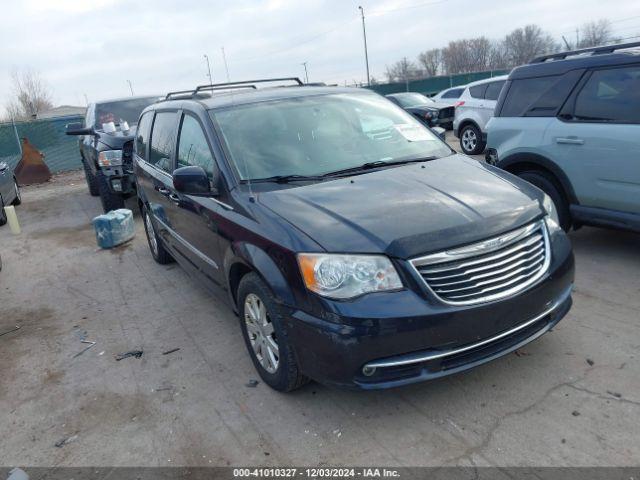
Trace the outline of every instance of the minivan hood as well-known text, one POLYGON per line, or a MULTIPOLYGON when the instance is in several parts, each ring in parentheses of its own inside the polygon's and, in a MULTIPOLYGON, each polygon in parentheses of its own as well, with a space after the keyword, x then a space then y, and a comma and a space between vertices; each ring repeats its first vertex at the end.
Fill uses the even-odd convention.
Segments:
POLYGON ((424 163, 403 165, 345 178, 260 193, 257 200, 312 238, 327 251, 339 253, 381 253, 400 258, 408 258, 482 240, 516 228, 543 216, 545 212, 541 205, 542 193, 534 187, 512 175, 461 155, 454 155, 424 163))

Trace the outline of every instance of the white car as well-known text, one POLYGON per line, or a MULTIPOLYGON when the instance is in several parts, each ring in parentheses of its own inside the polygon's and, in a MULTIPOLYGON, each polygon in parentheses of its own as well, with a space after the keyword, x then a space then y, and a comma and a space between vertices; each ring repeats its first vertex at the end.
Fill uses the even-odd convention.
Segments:
POLYGON ((456 104, 453 126, 454 133, 460 140, 460 145, 464 153, 468 155, 480 154, 484 151, 486 144, 486 124, 492 116, 500 93, 509 75, 503 75, 470 83, 465 87, 456 104))
POLYGON ((465 89, 465 85, 462 85, 450 88, 441 91, 432 97, 433 100, 437 102, 445 102, 449 104, 454 105, 457 101, 465 89))

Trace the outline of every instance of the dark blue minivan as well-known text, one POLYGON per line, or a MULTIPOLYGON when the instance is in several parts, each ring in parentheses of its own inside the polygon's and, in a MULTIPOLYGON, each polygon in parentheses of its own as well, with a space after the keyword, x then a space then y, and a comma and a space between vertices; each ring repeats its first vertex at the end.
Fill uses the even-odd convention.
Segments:
POLYGON ((295 78, 202 86, 193 91, 173 93, 142 111, 135 141, 135 168, 138 196, 151 252, 157 263, 177 262, 213 289, 223 289, 238 316, 248 351, 262 379, 276 390, 289 391, 312 379, 328 384, 365 389, 386 388, 431 379, 465 370, 511 352, 550 330, 570 309, 574 267, 571 244, 559 225, 553 202, 540 190, 510 174, 458 154, 412 116, 383 97, 365 89, 307 86, 295 78))

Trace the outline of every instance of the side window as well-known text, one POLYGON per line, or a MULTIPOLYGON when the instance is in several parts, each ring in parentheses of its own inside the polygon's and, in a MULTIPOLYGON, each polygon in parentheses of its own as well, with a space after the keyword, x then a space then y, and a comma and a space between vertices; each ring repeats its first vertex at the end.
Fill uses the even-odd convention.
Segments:
POLYGON ((484 99, 486 88, 487 90, 487 84, 480 84, 482 85, 477 85, 469 88, 470 93, 471 97, 478 99, 484 99))
POLYGON ((178 144, 178 167, 191 166, 200 166, 206 171, 209 177, 213 177, 214 170, 216 167, 214 159, 210 149, 204 132, 200 124, 194 117, 185 114, 181 125, 178 144))
POLYGON ((594 71, 576 98, 574 115, 577 119, 623 123, 640 123, 640 65, 630 67, 601 70, 594 71))
POLYGON ((150 127, 153 116, 153 112, 151 111, 145 113, 141 118, 138 124, 137 132, 135 142, 135 151, 138 156, 146 161, 146 149, 148 144, 150 127))
POLYGON ((173 148, 174 137, 176 125, 176 112, 157 112, 155 118, 152 130, 148 162, 167 172, 172 173, 171 159, 173 148))
POLYGON ((500 113, 500 117, 518 117, 524 115, 535 102, 556 83, 558 76, 548 76, 546 77, 541 77, 517 80, 512 81, 500 113))
POLYGON ((485 94, 485 99, 490 100, 497 100, 502 89, 506 81, 499 81, 493 82, 488 84, 485 94))
POLYGON ((459 98, 462 93, 463 89, 451 89, 443 94, 441 98, 450 98, 455 99, 459 98))

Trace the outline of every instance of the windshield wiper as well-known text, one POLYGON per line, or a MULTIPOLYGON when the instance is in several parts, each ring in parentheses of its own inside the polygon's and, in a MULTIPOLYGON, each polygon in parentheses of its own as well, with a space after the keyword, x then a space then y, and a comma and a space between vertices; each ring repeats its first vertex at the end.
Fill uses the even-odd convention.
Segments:
MULTIPOLYGON (((288 175, 278 175, 269 177, 254 179, 249 180, 253 183, 263 182, 286 183, 293 181, 321 180, 324 178, 321 176, 310 175, 312 176, 293 174, 288 175)), ((246 182, 246 180, 243 181, 246 182)))
POLYGON ((323 177, 337 176, 364 171, 376 168, 400 165, 411 163, 416 163, 434 160, 438 158, 437 156, 427 156, 429 157, 424 157, 400 160, 392 161, 378 161, 368 162, 358 166, 331 172, 324 174, 323 177))

